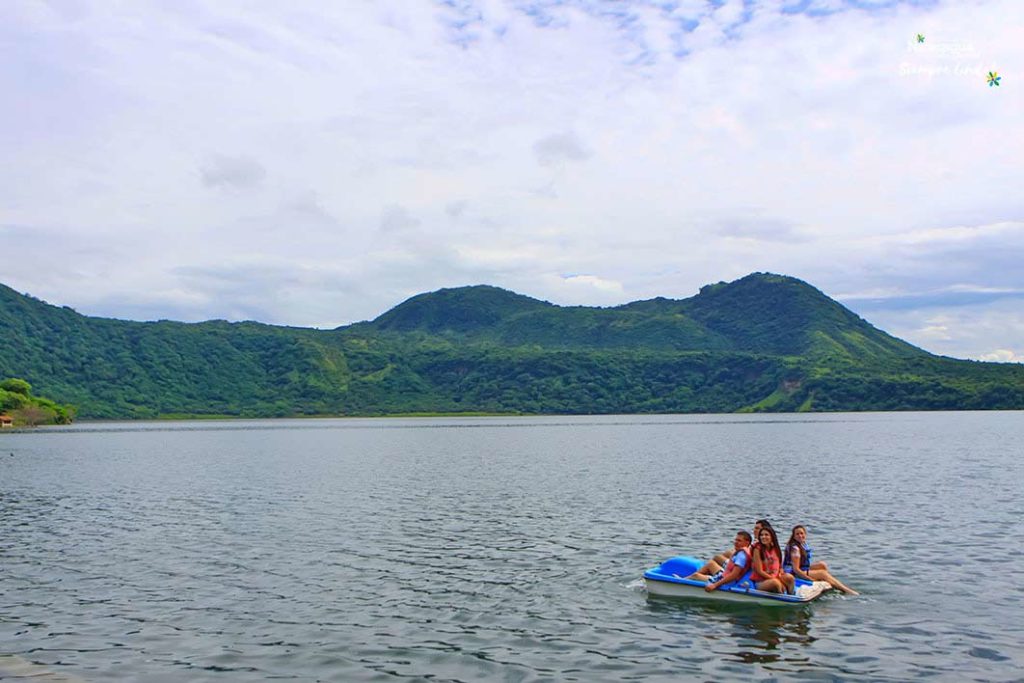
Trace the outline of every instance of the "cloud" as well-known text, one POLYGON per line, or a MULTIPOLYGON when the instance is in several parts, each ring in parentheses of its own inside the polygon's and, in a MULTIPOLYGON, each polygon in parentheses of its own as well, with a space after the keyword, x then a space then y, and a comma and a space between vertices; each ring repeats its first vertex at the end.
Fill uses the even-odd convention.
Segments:
POLYGON ((179 267, 161 276, 150 292, 131 291, 97 297, 88 305, 92 313, 139 320, 167 319, 191 322, 219 319, 234 321, 286 319, 297 306, 303 309, 302 326, 332 328, 339 317, 359 319, 362 310, 352 305, 366 294, 357 270, 344 263, 334 267, 296 267, 288 261, 257 260, 241 257, 224 262, 179 267), (308 292, 320 291, 320 296, 310 302, 308 292))
POLYGON ((1007 349, 997 349, 991 352, 982 354, 978 359, 985 361, 1008 363, 1006 362, 1024 363, 1024 353, 1020 353, 1007 349))
POLYGON ((791 221, 760 216, 759 212, 753 211, 746 213, 738 213, 732 216, 714 219, 707 222, 707 229, 714 234, 726 237, 775 242, 801 242, 809 240, 810 236, 804 233, 799 226, 791 221))
POLYGON ((999 239, 1014 239, 1024 242, 1024 221, 1007 221, 988 225, 966 225, 948 226, 913 230, 892 234, 883 235, 869 240, 882 247, 903 246, 919 247, 924 246, 954 245, 999 239))
POLYGON ((253 159, 246 157, 233 157, 217 155, 206 161, 200 170, 202 185, 208 188, 237 190, 250 189, 256 187, 262 183, 266 175, 266 171, 260 163, 253 159))
POLYGON ((882 291, 867 292, 862 295, 850 295, 835 297, 846 303, 856 306, 858 310, 867 311, 892 310, 912 310, 945 306, 958 306, 983 304, 1006 298, 1017 299, 1024 303, 1024 290, 981 288, 970 290, 958 290, 950 288, 920 292, 882 291))
POLYGON ((599 290, 603 292, 612 292, 618 294, 623 291, 623 287, 621 283, 616 281, 603 279, 593 275, 573 275, 562 278, 566 284, 575 287, 591 288, 599 290))
POLYGON ((847 245, 851 254, 871 263, 872 268, 857 274, 861 291, 844 294, 843 299, 860 300, 863 307, 909 309, 943 304, 948 305, 980 304, 999 299, 1024 297, 1024 223, 1016 220, 991 224, 963 225, 900 231, 868 238, 854 238, 847 245))
POLYGON ((1021 298, 1015 299, 1002 299, 966 305, 938 305, 900 310, 882 309, 863 311, 859 307, 854 310, 863 315, 873 324, 888 332, 934 353, 954 357, 981 360, 997 360, 992 354, 1004 356, 1002 352, 1008 350, 1017 357, 1024 353, 1024 309, 1021 298), (1004 344, 994 345, 991 340, 1000 340, 1004 344))
POLYGON ((543 166, 550 166, 567 161, 582 161, 587 159, 590 155, 579 138, 574 133, 561 133, 548 136, 539 140, 534 144, 533 149, 539 163, 543 166))

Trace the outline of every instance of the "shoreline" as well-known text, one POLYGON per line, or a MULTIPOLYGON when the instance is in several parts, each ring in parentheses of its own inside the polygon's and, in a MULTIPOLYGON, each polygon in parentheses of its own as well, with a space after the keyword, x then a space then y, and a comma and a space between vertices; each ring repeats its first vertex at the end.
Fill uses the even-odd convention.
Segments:
POLYGON ((40 425, 33 427, 22 426, 0 430, 0 434, 9 433, 24 433, 47 428, 64 428, 90 424, 127 423, 218 422, 257 422, 295 420, 336 420, 466 418, 587 418, 610 417, 630 418, 649 417, 705 417, 736 418, 747 420, 787 417, 801 418, 849 415, 896 415, 954 413, 958 414, 975 413, 987 414, 996 413, 1022 413, 1024 409, 946 409, 942 410, 901 410, 752 412, 742 411, 724 413, 702 412, 681 413, 677 412, 655 413, 529 413, 476 411, 452 413, 427 411, 403 413, 354 415, 339 415, 327 414, 260 417, 231 415, 181 414, 140 418, 123 417, 119 418, 77 418, 73 423, 61 425, 40 425))

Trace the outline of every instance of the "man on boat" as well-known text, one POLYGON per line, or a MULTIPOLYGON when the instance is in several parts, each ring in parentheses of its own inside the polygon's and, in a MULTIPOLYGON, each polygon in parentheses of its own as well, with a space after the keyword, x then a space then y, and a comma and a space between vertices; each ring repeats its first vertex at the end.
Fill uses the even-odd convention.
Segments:
POLYGON ((734 542, 733 552, 724 569, 712 575, 708 575, 698 572, 686 578, 701 581, 709 581, 704 590, 711 592, 722 586, 736 581, 743 577, 751 567, 751 559, 750 548, 752 537, 747 531, 743 530, 737 532, 734 542))
MULTIPOLYGON (((696 574, 701 574, 707 576, 712 576, 723 571, 729 559, 733 557, 735 550, 731 549, 723 552, 707 562, 696 574)), ((754 523, 753 538, 757 540, 760 529, 766 526, 771 527, 770 523, 765 519, 759 519, 754 523)), ((752 542, 749 547, 752 549, 756 542, 752 542)))

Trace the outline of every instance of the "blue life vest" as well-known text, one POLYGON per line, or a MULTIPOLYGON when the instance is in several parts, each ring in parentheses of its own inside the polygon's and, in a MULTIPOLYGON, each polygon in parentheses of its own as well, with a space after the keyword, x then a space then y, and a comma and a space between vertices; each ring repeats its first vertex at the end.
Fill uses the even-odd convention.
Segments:
MULTIPOLYGON (((811 563, 811 558, 813 550, 804 544, 800 544, 801 554, 801 560, 800 567, 805 573, 809 570, 811 563)), ((786 546, 786 548, 783 564, 783 570, 788 573, 792 573, 793 571, 790 553, 791 544, 786 546)))

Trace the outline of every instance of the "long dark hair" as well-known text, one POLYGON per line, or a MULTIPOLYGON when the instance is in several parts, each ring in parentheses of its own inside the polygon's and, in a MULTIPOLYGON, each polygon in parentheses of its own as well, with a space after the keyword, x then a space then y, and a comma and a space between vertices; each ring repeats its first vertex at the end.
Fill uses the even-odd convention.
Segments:
POLYGON ((758 519, 754 525, 754 532, 752 542, 752 546, 760 543, 758 527, 767 528, 771 528, 770 522, 766 519, 758 519))
POLYGON ((803 546, 795 539, 795 533, 798 529, 802 529, 806 532, 806 527, 798 524, 792 528, 791 534, 785 548, 785 556, 787 559, 791 559, 791 547, 796 546, 800 548, 801 558, 801 564, 803 564, 805 552, 803 546))
POLYGON ((758 544, 757 551, 761 553, 762 562, 764 559, 764 547, 762 543, 760 543, 760 536, 764 531, 768 531, 771 537, 774 551, 776 553, 781 565, 782 559, 782 553, 775 530, 769 525, 762 527, 761 531, 758 534, 758 544))

